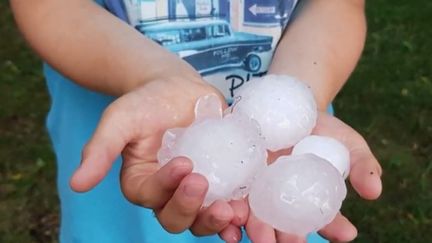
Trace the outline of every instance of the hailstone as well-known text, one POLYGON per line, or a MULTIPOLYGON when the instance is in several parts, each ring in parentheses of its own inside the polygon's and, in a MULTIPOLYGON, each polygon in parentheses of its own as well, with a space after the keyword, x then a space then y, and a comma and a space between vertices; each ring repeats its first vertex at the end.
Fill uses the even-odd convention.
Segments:
POLYGON ((235 99, 237 102, 232 106, 233 113, 242 113, 255 120, 259 123, 263 136, 264 136, 267 149, 274 151, 291 147, 304 137, 310 134, 316 123, 317 117, 317 108, 315 100, 310 88, 302 82, 290 76, 278 75, 268 75, 264 77, 250 81, 241 87, 238 92, 235 99))
POLYGON ((182 156, 189 158, 193 163, 193 171, 201 174, 206 177, 209 183, 209 188, 204 201, 203 205, 207 206, 216 200, 220 199, 224 200, 239 199, 245 197, 248 193, 253 179, 256 174, 266 166, 267 153, 263 143, 258 124, 246 116, 239 114, 228 114, 223 117, 220 101, 216 96, 206 96, 198 101, 195 109, 196 115, 195 121, 188 128, 177 128, 168 130, 163 137, 162 146, 158 153, 158 159, 162 166, 175 157, 182 156))
POLYGON ((346 195, 347 191, 344 181, 335 168, 323 159, 312 154, 305 154, 301 155, 282 156, 262 171, 252 185, 249 197, 250 208, 256 217, 280 231, 293 234, 304 236, 309 233, 317 231, 332 221, 338 212, 346 195))
POLYGON ((292 153, 293 155, 300 154, 305 154, 309 153, 314 154, 326 160, 332 164, 339 171, 342 176, 346 179, 349 173, 350 169, 350 155, 348 150, 342 143, 337 140, 333 138, 324 136, 310 135, 301 140, 299 143, 294 146, 292 153))

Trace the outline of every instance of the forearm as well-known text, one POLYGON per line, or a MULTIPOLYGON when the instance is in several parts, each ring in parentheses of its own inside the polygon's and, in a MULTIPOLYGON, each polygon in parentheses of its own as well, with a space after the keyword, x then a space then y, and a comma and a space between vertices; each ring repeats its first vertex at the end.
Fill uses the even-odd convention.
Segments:
POLYGON ((270 67, 269 73, 282 74, 288 74, 296 77, 306 82, 312 88, 320 110, 325 110, 346 81, 356 65, 364 46, 366 31, 366 23, 364 13, 364 0, 302 0, 300 8, 294 21, 290 24, 277 48, 273 61, 270 67))
POLYGON ((198 73, 190 66, 175 55, 169 52, 144 36, 97 5, 90 0, 39 0, 35 1, 21 0, 11 0, 11 5, 18 25, 33 49, 46 61, 65 75, 81 85, 94 90, 114 95, 120 95, 140 85, 155 79, 168 78, 175 75, 188 79, 200 79, 198 73))

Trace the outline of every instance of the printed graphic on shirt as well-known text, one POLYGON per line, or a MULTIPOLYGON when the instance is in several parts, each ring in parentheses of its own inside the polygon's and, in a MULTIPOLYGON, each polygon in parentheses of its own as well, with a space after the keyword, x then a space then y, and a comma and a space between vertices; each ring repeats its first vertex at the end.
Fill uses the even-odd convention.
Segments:
POLYGON ((189 63, 209 82, 220 90, 225 96, 229 102, 235 94, 236 90, 254 77, 263 76, 267 71, 275 48, 296 4, 297 0, 105 0, 106 5, 109 10, 132 25, 137 30, 162 46, 175 53, 189 63))

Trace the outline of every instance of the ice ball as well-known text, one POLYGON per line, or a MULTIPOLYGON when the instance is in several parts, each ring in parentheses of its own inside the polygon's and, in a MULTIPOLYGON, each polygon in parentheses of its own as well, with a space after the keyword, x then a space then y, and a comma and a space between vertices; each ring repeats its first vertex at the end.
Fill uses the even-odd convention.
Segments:
POLYGON ((332 221, 338 212, 346 195, 347 191, 344 181, 335 168, 323 159, 312 154, 304 154, 302 155, 282 156, 260 173, 252 185, 249 197, 249 203, 252 211, 256 217, 280 231, 293 234, 304 236, 309 233, 317 231, 332 221))
POLYGON ((233 113, 242 113, 257 121, 261 128, 268 149, 274 151, 291 147, 304 137, 310 134, 316 123, 317 117, 317 108, 315 100, 310 88, 302 82, 290 76, 278 75, 268 75, 262 78, 252 80, 240 88, 236 98, 237 102, 232 106, 233 113))
POLYGON ((342 143, 335 139, 330 137, 314 135, 310 135, 301 140, 299 143, 294 146, 292 153, 293 155, 300 154, 305 154, 309 153, 314 154, 326 160, 332 164, 339 171, 342 176, 346 179, 349 173, 350 169, 350 156, 349 151, 342 143))
POLYGON ((253 179, 256 174, 266 166, 267 153, 263 143, 258 124, 249 118, 240 114, 229 114, 224 117, 218 116, 219 113, 212 112, 206 109, 211 109, 214 102, 211 100, 198 102, 196 110, 197 114, 197 120, 188 127, 183 129, 179 128, 168 130, 163 137, 162 146, 158 153, 158 159, 162 166, 175 157, 182 156, 189 158, 193 163, 193 171, 201 174, 206 177, 209 183, 209 188, 203 205, 207 206, 216 200, 221 199, 225 200, 238 199, 245 197, 248 193, 253 179), (205 108, 202 114, 200 107, 205 108), (207 117, 201 115, 206 113, 207 117))

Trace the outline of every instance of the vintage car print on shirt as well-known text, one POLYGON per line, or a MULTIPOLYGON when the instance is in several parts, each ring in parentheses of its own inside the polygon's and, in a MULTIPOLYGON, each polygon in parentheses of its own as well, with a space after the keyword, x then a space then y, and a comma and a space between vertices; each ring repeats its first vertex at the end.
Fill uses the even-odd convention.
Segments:
POLYGON ((252 73, 257 73, 261 71, 263 67, 267 67, 268 63, 262 63, 271 59, 273 37, 269 36, 233 31, 230 25, 227 21, 221 19, 205 18, 207 19, 181 20, 171 21, 167 20, 153 21, 148 23, 144 22, 137 24, 135 28, 148 37, 171 51, 176 53, 203 75, 222 70, 232 68, 241 68, 252 73))

